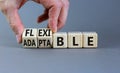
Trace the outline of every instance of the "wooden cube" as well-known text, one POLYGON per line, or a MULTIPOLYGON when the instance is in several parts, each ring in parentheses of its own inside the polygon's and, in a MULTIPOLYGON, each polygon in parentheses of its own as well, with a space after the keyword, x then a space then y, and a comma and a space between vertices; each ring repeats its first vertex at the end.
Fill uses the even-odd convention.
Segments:
POLYGON ((22 38, 22 43, 23 47, 28 48, 37 48, 37 29, 31 28, 26 28, 23 33, 22 38))
POLYGON ((86 48, 96 48, 98 45, 98 36, 96 32, 83 32, 83 47, 86 48))
POLYGON ((54 33, 53 36, 53 48, 67 48, 67 33, 66 32, 62 32, 60 33, 59 31, 58 33, 54 33))
POLYGON ((39 28, 38 31, 38 37, 37 35, 38 41, 38 48, 51 48, 52 46, 52 31, 50 29, 46 28, 39 28))
POLYGON ((80 32, 68 32, 68 48, 82 48, 82 33, 80 32))

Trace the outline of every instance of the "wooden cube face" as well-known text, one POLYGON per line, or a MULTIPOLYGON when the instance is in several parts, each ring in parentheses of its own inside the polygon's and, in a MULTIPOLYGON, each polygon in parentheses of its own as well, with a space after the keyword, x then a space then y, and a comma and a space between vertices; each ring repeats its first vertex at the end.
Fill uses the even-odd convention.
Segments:
POLYGON ((98 36, 96 32, 81 32, 83 33, 79 32, 68 32, 68 34, 65 32, 59 32, 52 34, 52 31, 50 29, 46 28, 41 28, 37 29, 31 28, 26 28, 23 33, 22 38, 22 44, 24 48, 53 48, 51 47, 56 48, 96 48, 98 45, 98 36))
POLYGON ((50 29, 46 28, 41 28, 39 29, 38 30, 38 37, 37 35, 38 41, 38 48, 51 48, 52 46, 52 31, 50 29))
POLYGON ((63 32, 59 33, 58 31, 58 33, 54 33, 53 36, 53 48, 67 48, 67 33, 63 32))
POLYGON ((82 33, 80 32, 68 32, 68 48, 82 48, 82 33))
POLYGON ((37 29, 32 28, 28 28, 24 30, 22 37, 22 43, 23 47, 28 48, 37 48, 37 29))
POLYGON ((83 47, 88 48, 96 48, 98 43, 98 36, 96 32, 83 32, 83 47))

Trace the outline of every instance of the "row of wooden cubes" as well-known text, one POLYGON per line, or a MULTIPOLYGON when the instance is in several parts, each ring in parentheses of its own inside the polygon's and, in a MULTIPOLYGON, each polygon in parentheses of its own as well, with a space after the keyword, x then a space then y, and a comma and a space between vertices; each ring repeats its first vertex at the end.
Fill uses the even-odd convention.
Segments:
POLYGON ((71 32, 65 33, 67 32, 63 32, 51 33, 53 32, 49 29, 47 28, 41 28, 37 29, 33 28, 26 28, 23 33, 22 38, 22 43, 24 48, 96 48, 98 43, 98 36, 96 32, 71 32))

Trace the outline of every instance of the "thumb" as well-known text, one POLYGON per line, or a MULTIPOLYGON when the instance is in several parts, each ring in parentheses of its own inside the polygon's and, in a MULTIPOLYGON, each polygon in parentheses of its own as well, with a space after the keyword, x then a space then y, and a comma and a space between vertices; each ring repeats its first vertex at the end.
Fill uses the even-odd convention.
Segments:
POLYGON ((5 14, 7 18, 10 25, 10 26, 14 32, 16 36, 17 42, 20 43, 22 42, 22 34, 24 30, 24 27, 20 19, 20 17, 18 13, 18 9, 16 8, 10 8, 5 11, 6 13, 5 14))

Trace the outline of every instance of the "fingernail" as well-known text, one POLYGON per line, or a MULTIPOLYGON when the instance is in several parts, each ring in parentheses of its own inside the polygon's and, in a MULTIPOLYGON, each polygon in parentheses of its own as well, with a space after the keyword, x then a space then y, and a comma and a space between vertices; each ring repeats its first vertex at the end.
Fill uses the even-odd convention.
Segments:
POLYGON ((48 25, 47 27, 51 29, 53 33, 56 33, 57 32, 57 28, 55 27, 51 27, 48 25))
POLYGON ((19 42, 19 38, 17 34, 16 37, 18 44, 19 42))
POLYGON ((57 32, 57 28, 55 28, 52 30, 54 34, 55 33, 57 32))
POLYGON ((21 43, 20 36, 21 35, 16 35, 17 42, 20 44, 21 43))

